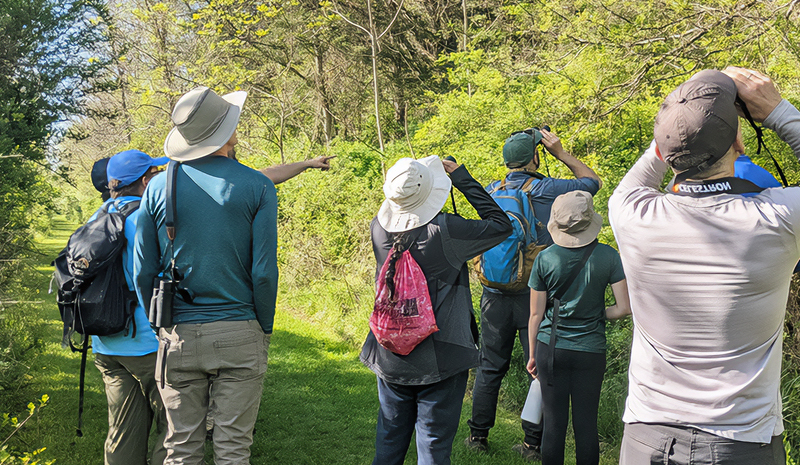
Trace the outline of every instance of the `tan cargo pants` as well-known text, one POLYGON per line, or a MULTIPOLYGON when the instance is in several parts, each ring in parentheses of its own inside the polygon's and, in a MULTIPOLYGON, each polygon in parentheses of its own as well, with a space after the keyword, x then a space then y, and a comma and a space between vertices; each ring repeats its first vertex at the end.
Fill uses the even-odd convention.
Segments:
POLYGON ((214 406, 213 416, 215 424, 213 436, 215 465, 249 465, 250 450, 253 428, 257 417, 266 369, 270 335, 265 335, 256 320, 243 321, 223 321, 200 324, 179 324, 172 328, 159 330, 159 345, 156 379, 167 411, 168 430, 165 442, 167 450, 166 465, 203 465, 204 442, 206 433, 205 421, 210 405, 214 406))

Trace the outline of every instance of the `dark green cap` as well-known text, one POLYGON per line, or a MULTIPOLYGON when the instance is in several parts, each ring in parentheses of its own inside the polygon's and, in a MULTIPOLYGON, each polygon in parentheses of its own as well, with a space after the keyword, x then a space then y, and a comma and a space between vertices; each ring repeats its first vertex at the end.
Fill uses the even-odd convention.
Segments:
POLYGON ((527 132, 518 132, 513 134, 507 138, 503 147, 503 156, 505 165, 510 168, 517 168, 528 164, 534 157, 534 150, 536 145, 541 141, 542 136, 540 131, 533 129, 530 134, 527 132))

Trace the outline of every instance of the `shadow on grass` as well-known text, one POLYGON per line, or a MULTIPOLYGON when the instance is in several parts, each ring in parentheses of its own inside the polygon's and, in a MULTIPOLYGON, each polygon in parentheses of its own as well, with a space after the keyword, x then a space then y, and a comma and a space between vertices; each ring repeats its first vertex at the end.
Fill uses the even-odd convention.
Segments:
POLYGON ((264 393, 256 428, 253 450, 253 464, 282 463, 311 464, 357 464, 370 463, 374 452, 375 424, 378 406, 375 375, 361 364, 350 345, 283 330, 277 330, 272 337, 269 366, 264 386, 264 393))

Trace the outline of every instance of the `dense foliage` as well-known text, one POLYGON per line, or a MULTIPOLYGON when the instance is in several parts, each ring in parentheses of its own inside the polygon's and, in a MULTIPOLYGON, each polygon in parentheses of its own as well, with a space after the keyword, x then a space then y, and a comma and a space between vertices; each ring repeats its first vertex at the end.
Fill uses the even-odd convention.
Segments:
POLYGON ((33 270, 27 268, 22 258, 32 252, 32 233, 47 226, 47 212, 54 212, 61 186, 66 181, 67 165, 57 165, 60 156, 56 145, 75 116, 89 114, 85 105, 90 96, 113 89, 113 85, 106 80, 105 69, 113 56, 104 52, 106 10, 103 3, 92 0, 5 0, 0 2, 0 99, 0 231, 0 394, 17 389, 29 368, 26 363, 32 349, 40 345, 38 323, 30 310, 40 297, 29 279, 33 270))
POLYGON ((53 189, 42 177, 43 169, 51 170, 47 157, 59 158, 55 146, 71 118, 84 113, 84 105, 88 96, 109 89, 109 83, 104 80, 104 71, 110 57, 100 58, 97 49, 102 48, 104 40, 103 16, 106 11, 102 3, 91 0, 77 0, 65 2, 50 0, 8 0, 0 3, 0 72, 0 176, 3 180, 0 188, 0 258, 14 257, 27 233, 27 228, 40 212, 39 207, 49 206, 54 195, 53 189))
MULTIPOLYGON (((309 172, 279 187, 280 223, 281 309, 304 313, 325 322, 355 345, 363 338, 372 300, 374 267, 367 227, 381 200, 382 172, 400 156, 453 155, 484 183, 503 175, 499 149, 510 131, 547 124, 561 137, 565 147, 597 171, 605 183, 594 204, 605 217, 608 195, 652 138, 652 122, 660 102, 669 91, 700 69, 737 65, 760 69, 774 78, 786 98, 800 104, 800 7, 796 1, 714 0, 698 3, 681 0, 574 0, 514 2, 503 0, 274 0, 209 0, 204 2, 127 0, 110 4, 106 49, 85 59, 112 60, 111 71, 119 89, 92 100, 92 114, 70 126, 75 138, 61 144, 62 161, 79 187, 60 199, 62 206, 77 205, 87 214, 98 201, 87 180, 92 161, 134 146, 158 156, 168 128, 170 109, 182 92, 203 84, 222 93, 240 89, 250 92, 240 128, 242 162, 259 167, 328 153, 337 155, 332 172, 309 172)), ((615 443, 621 435, 619 415, 625 391, 630 322, 610 325, 609 370, 603 396, 602 428, 605 442, 615 443)), ((790 308, 784 388, 788 436, 792 444, 800 446, 800 419, 790 410, 800 402, 797 326, 798 308, 790 308)), ((793 184, 800 181, 800 167, 786 146, 769 133, 766 142, 793 184)), ((504 400, 515 406, 525 392, 521 363, 506 383, 504 400)), ((547 155, 541 169, 551 176, 570 176, 564 165, 547 155)), ((18 189, 42 200, 30 180, 15 171, 11 178, 27 180, 18 189)), ((8 189, 7 164, 17 161, 0 159, 3 189, 8 189)), ((474 215, 461 197, 456 198, 459 213, 474 215)), ((772 171, 770 159, 764 153, 754 160, 772 171)), ((753 132, 746 129, 746 144, 754 155, 753 132)), ((600 232, 602 241, 614 243, 609 227, 600 232)), ((39 138, 36 146, 43 155, 45 138, 39 138)))

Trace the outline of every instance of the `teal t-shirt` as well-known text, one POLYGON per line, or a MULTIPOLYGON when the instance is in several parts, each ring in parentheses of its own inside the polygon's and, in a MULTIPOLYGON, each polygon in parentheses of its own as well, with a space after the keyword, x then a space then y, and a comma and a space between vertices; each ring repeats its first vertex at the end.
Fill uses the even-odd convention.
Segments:
POLYGON ((277 199, 274 184, 263 174, 225 157, 212 155, 179 164, 177 172, 174 252, 166 233, 166 173, 159 174, 150 181, 142 197, 136 229, 133 266, 138 297, 145 308, 149 307, 155 277, 168 267, 173 253, 177 268, 184 276, 179 286, 190 294, 191 300, 177 294, 173 302, 173 324, 206 323, 217 321, 241 321, 257 319, 265 333, 272 333, 278 282, 277 248, 277 199))
MULTIPOLYGON (((606 351, 605 330, 605 290, 608 285, 619 282, 625 278, 619 253, 608 245, 598 244, 566 293, 562 295, 555 348, 597 353, 606 351)), ((548 295, 548 307, 539 329, 537 340, 549 344, 552 322, 552 299, 555 292, 564 293, 562 289, 574 266, 578 265, 582 259, 585 248, 568 249, 557 245, 552 245, 538 255, 534 263, 528 286, 537 291, 546 291, 548 295)))

